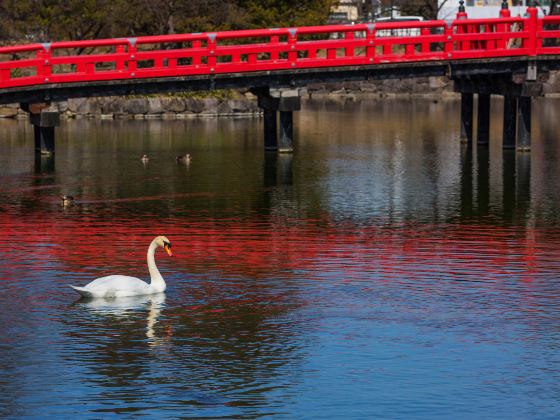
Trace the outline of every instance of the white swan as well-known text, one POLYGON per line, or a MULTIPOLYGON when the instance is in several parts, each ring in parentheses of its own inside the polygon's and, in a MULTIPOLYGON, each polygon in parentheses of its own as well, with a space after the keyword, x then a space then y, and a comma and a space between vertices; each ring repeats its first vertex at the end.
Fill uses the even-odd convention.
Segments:
POLYGON ((150 244, 147 254, 147 262, 151 279, 149 284, 137 278, 128 276, 118 275, 112 275, 96 279, 83 287, 70 286, 84 297, 96 298, 99 297, 112 298, 132 296, 149 295, 163 292, 166 288, 166 284, 156 266, 154 257, 155 251, 158 247, 163 247, 168 254, 172 256, 170 241, 164 236, 157 236, 150 244))

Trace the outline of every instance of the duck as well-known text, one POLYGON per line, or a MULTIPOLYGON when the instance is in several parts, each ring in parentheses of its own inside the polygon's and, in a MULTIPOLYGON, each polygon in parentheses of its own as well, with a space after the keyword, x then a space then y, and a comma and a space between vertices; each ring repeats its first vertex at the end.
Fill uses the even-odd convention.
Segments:
POLYGON ((71 205, 73 202, 75 197, 67 195, 63 195, 62 197, 61 195, 61 205, 65 207, 71 205))
POLYGON ((185 164, 189 164, 192 160, 192 156, 188 153, 184 154, 186 155, 180 155, 176 157, 176 162, 180 164, 182 163, 185 164))
POLYGON ((144 163, 147 163, 149 160, 149 158, 147 154, 143 154, 141 157, 141 161, 144 163))
POLYGON ((166 289, 166 284, 155 264, 155 251, 159 248, 163 248, 169 256, 173 256, 171 249, 171 242, 164 236, 157 236, 151 242, 148 248, 147 255, 147 263, 150 276, 150 283, 134 277, 122 275, 111 275, 99 278, 82 287, 68 285, 80 294, 83 298, 118 298, 134 296, 151 295, 164 292, 166 289))

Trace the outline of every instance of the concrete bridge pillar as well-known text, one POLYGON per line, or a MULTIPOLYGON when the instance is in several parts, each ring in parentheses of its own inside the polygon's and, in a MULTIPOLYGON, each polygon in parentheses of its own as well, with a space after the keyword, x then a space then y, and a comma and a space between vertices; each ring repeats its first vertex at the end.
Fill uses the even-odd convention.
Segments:
POLYGON ((276 151, 280 153, 289 153, 293 152, 293 111, 297 111, 301 109, 301 98, 299 90, 295 89, 273 89, 269 88, 255 91, 258 97, 258 105, 263 109, 264 117, 264 141, 265 151, 276 151), (280 128, 280 133, 278 133, 278 121, 280 128))

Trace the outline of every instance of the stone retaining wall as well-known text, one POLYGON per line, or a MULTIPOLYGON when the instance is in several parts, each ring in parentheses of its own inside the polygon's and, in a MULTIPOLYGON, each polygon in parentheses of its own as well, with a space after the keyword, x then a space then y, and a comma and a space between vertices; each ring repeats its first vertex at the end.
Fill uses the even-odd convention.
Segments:
MULTIPOLYGON (((237 92, 232 99, 220 99, 212 97, 199 98, 186 96, 120 97, 81 98, 52 103, 50 109, 61 112, 61 118, 142 119, 178 119, 225 116, 230 117, 248 117, 260 115, 261 111, 258 107, 256 97, 248 92, 237 92)), ((453 90, 453 82, 445 77, 425 77, 413 79, 389 79, 370 82, 346 82, 309 85, 306 90, 307 97, 319 97, 323 95, 387 97, 394 96, 458 96, 453 90)), ((18 104, 0 105, 0 118, 28 118, 28 114, 19 108, 19 103, 18 104)), ((560 91, 560 72, 552 72, 544 84, 545 95, 558 95, 560 91)))

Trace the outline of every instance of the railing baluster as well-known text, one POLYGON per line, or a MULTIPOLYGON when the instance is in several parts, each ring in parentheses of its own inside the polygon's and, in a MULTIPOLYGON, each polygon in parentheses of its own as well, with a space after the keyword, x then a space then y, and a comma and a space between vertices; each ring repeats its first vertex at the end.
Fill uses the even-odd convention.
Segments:
MULTIPOLYGON (((272 47, 276 47, 279 43, 279 37, 277 36, 271 36, 270 39, 269 45, 272 47)), ((271 60, 275 61, 279 59, 279 53, 277 50, 273 50, 272 52, 271 50, 270 56, 271 60)))
MULTIPOLYGON (((198 54, 192 57, 192 64, 196 66, 200 65, 201 63, 201 59, 199 55, 198 54)), ((201 42, 200 40, 196 40, 192 42, 192 49, 200 49, 201 47, 201 42)))
POLYGON ((116 61, 116 70, 120 72, 122 72, 125 68, 125 60, 121 57, 120 56, 125 53, 125 50, 124 45, 117 45, 115 49, 116 54, 119 55, 119 56, 116 61))
POLYGON ((415 45, 412 43, 407 43, 405 46, 405 57, 409 59, 415 55, 415 45))
MULTIPOLYGON (((354 55, 354 48, 352 47, 349 47, 345 48, 345 56, 348 57, 353 57, 354 55)), ((353 32, 345 32, 344 39, 347 40, 351 40, 355 39, 355 33, 353 32)))
POLYGON ((430 29, 428 28, 423 27, 422 29, 421 27, 420 33, 423 39, 421 43, 421 52, 422 54, 426 54, 430 52, 430 43, 424 39, 430 35, 430 29))

